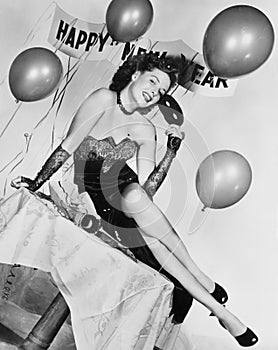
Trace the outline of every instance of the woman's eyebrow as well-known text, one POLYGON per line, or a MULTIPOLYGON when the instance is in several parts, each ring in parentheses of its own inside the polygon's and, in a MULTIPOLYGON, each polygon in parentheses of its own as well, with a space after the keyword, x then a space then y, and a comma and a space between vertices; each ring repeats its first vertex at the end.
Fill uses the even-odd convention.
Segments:
POLYGON ((156 79, 158 82, 159 84, 160 82, 159 78, 155 75, 152 75, 152 77, 156 78, 156 79))

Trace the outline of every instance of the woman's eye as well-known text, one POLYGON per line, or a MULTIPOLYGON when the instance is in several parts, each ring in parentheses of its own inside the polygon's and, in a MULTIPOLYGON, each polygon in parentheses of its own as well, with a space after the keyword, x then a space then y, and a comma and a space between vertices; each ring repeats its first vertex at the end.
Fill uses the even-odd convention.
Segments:
POLYGON ((150 82, 153 84, 155 84, 155 81, 152 79, 150 79, 150 82))

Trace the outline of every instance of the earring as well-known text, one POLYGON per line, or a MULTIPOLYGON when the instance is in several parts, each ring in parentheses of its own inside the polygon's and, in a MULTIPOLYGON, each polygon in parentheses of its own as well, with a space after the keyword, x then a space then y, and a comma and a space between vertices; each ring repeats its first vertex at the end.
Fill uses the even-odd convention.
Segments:
POLYGON ((138 70, 137 72, 135 72, 132 76, 132 81, 135 81, 137 78, 139 74, 138 70))

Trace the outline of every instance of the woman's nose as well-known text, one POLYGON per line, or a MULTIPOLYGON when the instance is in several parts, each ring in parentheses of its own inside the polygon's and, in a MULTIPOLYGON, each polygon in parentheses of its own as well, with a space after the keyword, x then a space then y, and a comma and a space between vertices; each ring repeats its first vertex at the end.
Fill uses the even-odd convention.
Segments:
POLYGON ((155 97, 159 94, 159 89, 156 89, 152 90, 152 96, 155 97))

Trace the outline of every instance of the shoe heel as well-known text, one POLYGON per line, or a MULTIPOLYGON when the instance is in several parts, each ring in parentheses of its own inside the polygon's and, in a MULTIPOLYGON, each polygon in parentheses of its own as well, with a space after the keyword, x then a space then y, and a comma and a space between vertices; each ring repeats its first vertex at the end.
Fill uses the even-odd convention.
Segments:
POLYGON ((235 338, 239 344, 240 345, 243 347, 247 347, 255 345, 258 341, 258 337, 256 335, 251 329, 247 328, 247 329, 244 333, 240 335, 235 337, 235 338))

